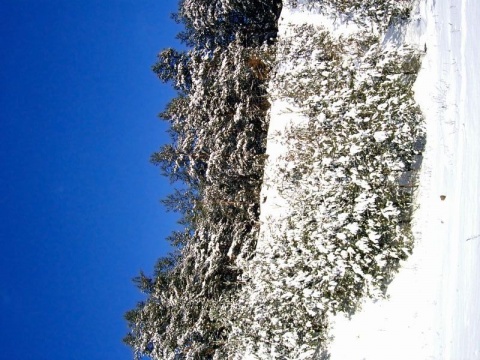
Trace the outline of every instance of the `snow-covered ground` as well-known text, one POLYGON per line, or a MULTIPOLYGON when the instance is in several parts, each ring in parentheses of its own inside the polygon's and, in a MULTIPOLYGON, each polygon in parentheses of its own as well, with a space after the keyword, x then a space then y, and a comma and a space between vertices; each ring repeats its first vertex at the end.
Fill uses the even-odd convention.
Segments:
POLYGON ((388 290, 389 300, 374 302, 367 301, 361 310, 350 321, 342 316, 335 316, 332 332, 333 340, 330 348, 331 360, 395 360, 424 360, 428 359, 467 360, 480 359, 480 125, 480 43, 477 37, 480 33, 480 0, 420 0, 412 16, 412 21, 405 36, 405 40, 427 50, 415 88, 416 98, 426 116, 427 144, 420 176, 420 187, 417 200, 418 207, 414 217, 416 242, 413 254, 404 264, 388 290))
MULTIPOLYGON (((341 315, 332 317, 332 341, 329 347, 331 360, 425 360, 429 359, 462 360, 480 359, 480 119, 480 69, 480 43, 476 37, 480 35, 480 0, 417 0, 410 23, 406 28, 390 30, 385 37, 385 46, 396 46, 405 41, 427 51, 415 87, 415 97, 425 115, 427 135, 427 143, 420 173, 414 220, 415 249, 388 288, 389 299, 374 302, 367 299, 360 310, 350 320, 341 315)), ((259 247, 267 243, 272 231, 277 233, 288 214, 287 202, 277 192, 278 161, 286 151, 281 135, 287 125, 306 121, 300 110, 279 99, 272 103, 268 148, 269 159, 266 167, 261 216, 262 225, 259 247)), ((341 22, 330 24, 328 19, 322 16, 297 12, 284 8, 280 25, 290 22, 295 24, 312 23, 320 24, 337 35, 345 35, 358 29, 351 27, 342 27, 341 22)))

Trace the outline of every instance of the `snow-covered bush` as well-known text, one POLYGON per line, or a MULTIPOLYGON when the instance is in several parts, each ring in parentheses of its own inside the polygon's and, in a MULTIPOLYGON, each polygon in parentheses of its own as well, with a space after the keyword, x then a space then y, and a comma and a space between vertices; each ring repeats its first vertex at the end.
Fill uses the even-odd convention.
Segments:
POLYGON ((393 19, 398 18, 407 18, 410 16, 411 0, 286 0, 286 6, 321 13, 329 16, 337 21, 350 21, 362 26, 370 27, 374 26, 384 30, 393 19))
POLYGON ((413 169, 415 157, 423 150, 417 146, 424 138, 421 113, 413 98, 412 85, 420 66, 420 53, 408 47, 384 48, 378 34, 360 30, 347 37, 335 37, 324 28, 312 25, 291 26, 288 31, 290 35, 280 41, 277 52, 277 73, 270 87, 273 100, 292 103, 292 107, 301 108, 309 121, 298 125, 293 118, 291 127, 278 139, 287 149, 275 178, 264 180, 275 184, 288 205, 289 215, 286 219, 272 219, 271 230, 262 232, 268 237, 263 238, 250 267, 250 283, 239 303, 239 312, 244 319, 237 328, 237 337, 243 342, 244 352, 257 359, 311 359, 325 344, 328 338, 327 314, 342 311, 350 314, 356 311, 363 295, 376 299, 385 297, 385 290, 400 262, 410 254, 413 244, 409 225, 412 209, 414 183, 401 183, 401 177, 413 169))

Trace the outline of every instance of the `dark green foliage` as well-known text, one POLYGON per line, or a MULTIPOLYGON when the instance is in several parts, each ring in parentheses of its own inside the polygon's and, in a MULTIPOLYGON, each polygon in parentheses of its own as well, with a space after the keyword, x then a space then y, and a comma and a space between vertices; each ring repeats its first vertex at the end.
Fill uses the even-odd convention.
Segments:
POLYGON ((147 356, 153 359, 224 359, 227 352, 229 335, 233 318, 230 307, 235 300, 241 284, 242 266, 253 255, 258 227, 259 205, 259 193, 263 175, 267 127, 266 115, 270 105, 267 99, 266 85, 269 78, 273 53, 267 44, 276 38, 277 20, 281 6, 281 1, 266 1, 182 0, 176 19, 186 27, 179 36, 190 49, 182 52, 166 48, 159 55, 153 70, 160 80, 171 83, 179 94, 159 116, 170 123, 171 143, 163 145, 150 159, 178 188, 162 202, 168 210, 180 213, 183 230, 174 232, 167 239, 176 249, 173 254, 158 261, 153 276, 149 277, 142 272, 133 281, 147 299, 125 315, 130 331, 123 341, 133 348, 136 357, 147 356))
POLYGON ((179 52, 173 49, 169 48, 162 51, 158 54, 158 61, 152 67, 153 72, 164 82, 173 82, 174 89, 186 92, 191 86, 191 79, 188 67, 188 54, 179 52))
POLYGON ((175 19, 183 24, 185 29, 178 37, 189 46, 211 50, 221 47, 225 47, 232 42, 240 39, 242 44, 247 47, 259 46, 266 42, 273 43, 277 33, 277 20, 280 14, 282 4, 282 0, 236 0, 232 1, 216 0, 181 0, 179 13, 175 15, 175 19))

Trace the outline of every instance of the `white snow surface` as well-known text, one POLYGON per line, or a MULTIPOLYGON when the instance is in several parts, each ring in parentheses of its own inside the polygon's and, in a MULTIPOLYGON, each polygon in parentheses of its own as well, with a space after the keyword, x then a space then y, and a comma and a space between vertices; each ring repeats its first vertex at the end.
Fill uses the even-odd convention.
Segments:
MULTIPOLYGON (((385 46, 397 46, 404 41, 427 50, 415 87, 416 98, 425 116, 427 131, 427 142, 419 179, 419 187, 416 200, 418 206, 414 218, 415 248, 388 288, 388 299, 374 302, 366 299, 361 309, 350 320, 342 315, 332 316, 332 341, 329 347, 331 360, 425 360, 430 359, 467 360, 480 359, 480 147, 480 69, 480 44, 475 37, 480 33, 480 0, 419 0, 412 13, 412 19, 405 32, 393 28, 385 34, 385 46)), ((275 100, 272 104, 267 152, 269 157, 265 171, 265 182, 262 190, 261 227, 259 247, 270 238, 270 231, 277 231, 288 214, 288 208, 276 189, 275 180, 278 160, 285 152, 281 134, 292 123, 300 124, 307 119, 287 101, 275 100)), ((320 23, 339 36, 358 31, 355 25, 329 24, 327 17, 301 12, 290 12, 284 8, 280 28, 282 23, 320 23)), ((379 132, 376 136, 377 141, 385 141, 379 132)))
POLYGON ((415 87, 416 98, 426 118, 427 144, 420 174, 420 186, 417 197, 418 208, 414 218, 415 248, 388 289, 389 299, 375 302, 365 301, 363 308, 349 320, 340 314, 333 318, 332 341, 329 349, 332 360, 395 360, 433 359, 466 360, 480 359, 480 143, 480 70, 480 43, 476 37, 480 32, 480 2, 476 0, 421 0, 412 15, 412 20, 402 39, 427 49, 415 87))

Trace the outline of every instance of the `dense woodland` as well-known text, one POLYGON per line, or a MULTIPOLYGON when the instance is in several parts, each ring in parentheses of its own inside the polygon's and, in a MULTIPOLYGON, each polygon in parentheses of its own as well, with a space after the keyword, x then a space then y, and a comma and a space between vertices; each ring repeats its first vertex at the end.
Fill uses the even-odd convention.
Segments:
POLYGON ((332 38, 325 30, 309 26, 292 29, 292 38, 277 42, 278 22, 282 7, 281 0, 181 0, 175 18, 185 29, 178 35, 188 50, 164 49, 152 69, 161 81, 168 82, 177 90, 177 95, 160 115, 170 126, 171 141, 152 155, 151 160, 175 186, 173 193, 163 201, 168 210, 180 212, 183 231, 174 232, 168 239, 175 249, 168 257, 159 259, 151 276, 142 273, 133 280, 147 298, 125 314, 130 330, 124 340, 132 348, 137 359, 147 356, 153 359, 239 359, 247 352, 260 359, 298 359, 301 353, 316 357, 326 340, 327 313, 338 311, 353 312, 362 296, 380 296, 401 259, 411 251, 410 216, 412 209, 412 183, 401 185, 400 178, 412 170, 422 137, 421 116, 410 91, 421 61, 417 51, 407 48, 383 53, 379 36, 390 26, 401 25, 409 16, 409 1, 369 0, 287 1, 282 5, 293 8, 302 5, 346 16, 359 26, 360 32, 350 38, 332 38), (284 194, 290 201, 292 213, 285 231, 267 240, 269 246, 257 249, 260 233, 260 193, 264 178, 270 102, 280 98, 301 106, 310 120, 307 127, 291 130, 284 141, 290 145, 284 168, 278 168, 284 194), (278 63, 292 65, 278 72, 278 63))
POLYGON ((176 186, 176 190, 164 202, 168 209, 181 212, 184 231, 172 233, 169 240, 177 250, 168 257, 159 259, 152 277, 142 274, 134 280, 140 290, 147 294, 147 299, 125 315, 131 331, 124 340, 133 348, 136 356, 147 355, 155 359, 210 359, 221 354, 230 331, 233 319, 229 307, 242 283, 241 263, 249 260, 255 250, 259 211, 259 192, 262 181, 268 123, 266 117, 269 106, 266 90, 273 54, 272 49, 277 31, 277 21, 281 8, 280 1, 244 0, 182 0, 175 20, 183 24, 185 30, 178 36, 188 48, 185 52, 166 48, 159 55, 153 70, 162 81, 171 83, 178 93, 160 116, 170 123, 171 142, 152 155, 151 160, 176 186))

